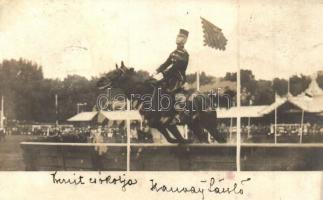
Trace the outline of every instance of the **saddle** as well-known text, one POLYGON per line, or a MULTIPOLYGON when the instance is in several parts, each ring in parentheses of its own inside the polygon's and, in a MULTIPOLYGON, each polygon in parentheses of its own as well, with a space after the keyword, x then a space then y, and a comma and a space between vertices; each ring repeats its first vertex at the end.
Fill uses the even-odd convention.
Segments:
POLYGON ((183 86, 185 83, 185 77, 182 76, 179 72, 175 73, 171 73, 168 71, 162 73, 164 78, 160 79, 162 80, 157 80, 153 78, 146 80, 155 88, 160 88, 165 92, 173 95, 180 92, 184 92, 184 90, 183 86))
POLYGON ((188 117, 188 113, 184 111, 181 111, 177 110, 175 102, 182 101, 184 101, 183 98, 187 99, 187 95, 184 95, 186 92, 182 86, 184 85, 180 83, 171 88, 169 88, 169 84, 168 79, 163 79, 159 81, 153 78, 148 80, 148 82, 153 88, 153 95, 152 93, 154 107, 157 111, 157 100, 158 102, 157 96, 158 88, 160 88, 161 93, 169 95, 171 97, 171 101, 170 110, 165 111, 161 111, 159 112, 160 116, 159 122, 163 124, 170 124, 172 125, 180 123, 185 120, 186 117, 188 117), (182 87, 178 87, 179 84, 182 87))

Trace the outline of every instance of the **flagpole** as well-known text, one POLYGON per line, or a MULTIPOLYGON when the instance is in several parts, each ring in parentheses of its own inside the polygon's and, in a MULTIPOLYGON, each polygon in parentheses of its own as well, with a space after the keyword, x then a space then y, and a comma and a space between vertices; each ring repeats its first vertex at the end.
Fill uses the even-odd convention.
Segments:
POLYGON ((56 119, 56 123, 55 123, 57 127, 58 125, 58 96, 59 95, 55 94, 55 111, 56 117, 55 115, 56 119))
POLYGON ((274 143, 277 144, 277 106, 275 106, 275 117, 274 115, 275 119, 274 118, 275 122, 273 123, 275 123, 274 126, 274 143))
POLYGON ((200 91, 200 71, 199 69, 196 73, 196 83, 197 91, 200 91))
POLYGON ((2 129, 4 126, 4 100, 2 95, 1 97, 1 114, 0 119, 1 117, 0 126, 2 129))
POLYGON ((241 80, 240 75, 240 67, 238 63, 237 81, 237 111, 238 109, 237 116, 237 128, 236 126, 237 134, 237 140, 236 155, 237 171, 240 171, 240 165, 241 141, 241 119, 239 111, 240 109, 240 83, 241 85, 240 80, 241 80))
MULTIPOLYGON (((224 51, 226 48, 227 40, 222 32, 222 29, 221 29, 202 17, 200 17, 202 21, 202 27, 204 35, 204 46, 209 46, 209 47, 224 51)), ((237 94, 238 108, 240 108, 240 60, 239 54, 240 49, 239 44, 239 21, 239 0, 238 1, 237 23, 237 51, 238 49, 237 56, 237 64, 238 68, 237 75, 237 90, 238 90, 237 94)), ((238 128, 237 135, 237 170, 240 170, 240 131, 238 128)), ((237 122, 238 127, 240 128, 240 117, 236 116, 238 117, 237 122)))
POLYGON ((304 109, 302 109, 301 122, 300 136, 300 140, 299 143, 302 143, 303 136, 303 132, 304 120, 304 109))
POLYGON ((239 39, 240 33, 240 26, 239 22, 240 12, 240 4, 239 0, 238 0, 237 9, 237 111, 238 109, 237 116, 237 129, 236 127, 237 134, 237 138, 236 157, 236 166, 238 173, 241 169, 240 170, 241 145, 241 120, 239 110, 240 110, 241 92, 241 85, 240 66, 240 37, 239 39))
MULTIPOLYGON (((130 165, 131 157, 130 159, 131 153, 131 149, 130 145, 131 141, 130 124, 130 120, 129 116, 126 120, 127 136, 127 159, 126 157, 127 161, 127 172, 131 171, 130 170, 130 165)), ((130 108, 130 102, 131 104, 130 100, 127 100, 127 111, 128 113, 131 109, 130 108)))

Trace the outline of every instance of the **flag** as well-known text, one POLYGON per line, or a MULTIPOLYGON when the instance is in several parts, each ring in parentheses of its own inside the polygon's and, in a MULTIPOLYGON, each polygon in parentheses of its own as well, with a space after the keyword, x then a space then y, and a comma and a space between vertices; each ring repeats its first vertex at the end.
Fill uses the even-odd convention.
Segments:
POLYGON ((204 46, 209 46, 209 47, 221 50, 225 50, 226 44, 227 44, 227 40, 223 34, 221 29, 216 26, 210 22, 205 19, 201 17, 202 22, 202 26, 204 34, 204 46))

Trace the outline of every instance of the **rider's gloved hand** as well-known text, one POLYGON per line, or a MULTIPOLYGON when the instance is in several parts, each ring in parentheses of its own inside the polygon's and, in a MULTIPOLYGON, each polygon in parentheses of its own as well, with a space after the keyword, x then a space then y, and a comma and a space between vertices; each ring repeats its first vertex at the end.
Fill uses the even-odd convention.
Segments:
POLYGON ((156 71, 152 73, 151 76, 153 77, 159 73, 156 71))
POLYGON ((152 77, 157 80, 158 80, 158 81, 163 79, 163 77, 162 73, 161 73, 156 72, 152 74, 152 77))

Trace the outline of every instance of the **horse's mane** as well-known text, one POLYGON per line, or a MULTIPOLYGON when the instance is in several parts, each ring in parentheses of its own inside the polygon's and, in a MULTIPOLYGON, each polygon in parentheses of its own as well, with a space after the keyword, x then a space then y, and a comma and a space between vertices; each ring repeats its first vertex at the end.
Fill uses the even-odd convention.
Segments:
POLYGON ((137 81, 143 83, 144 83, 150 80, 154 80, 153 79, 149 74, 148 72, 141 70, 133 70, 132 73, 132 78, 137 81))

